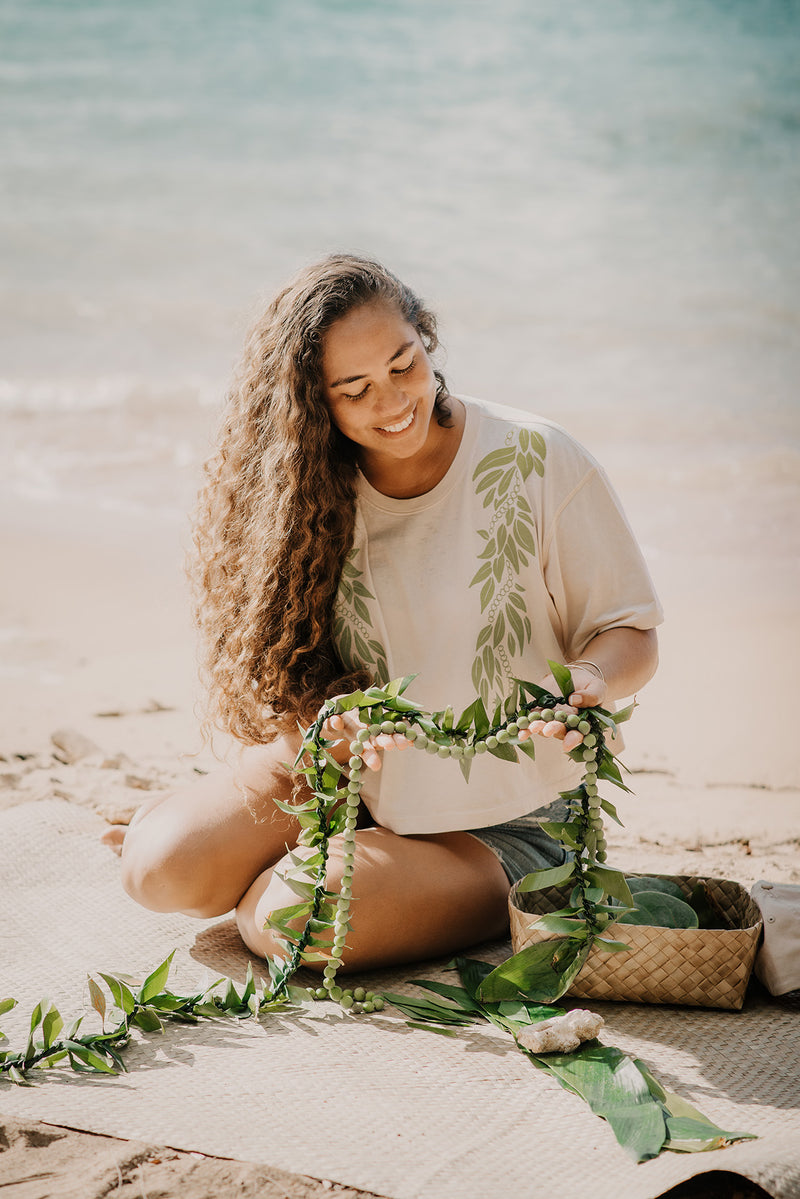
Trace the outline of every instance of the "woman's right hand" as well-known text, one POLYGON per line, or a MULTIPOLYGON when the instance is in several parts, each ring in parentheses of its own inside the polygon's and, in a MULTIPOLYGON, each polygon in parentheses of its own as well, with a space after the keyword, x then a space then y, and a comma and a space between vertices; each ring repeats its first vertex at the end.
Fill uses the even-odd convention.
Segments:
MULTIPOLYGON (((350 756, 350 744, 354 741, 361 730, 367 727, 352 710, 330 717, 323 726, 322 735, 327 739, 334 740, 335 744, 331 751, 333 757, 341 764, 346 764, 350 756)), ((406 749, 412 745, 402 734, 385 734, 381 733, 371 737, 361 745, 360 754, 366 767, 376 772, 381 769, 382 761, 379 750, 406 749)))

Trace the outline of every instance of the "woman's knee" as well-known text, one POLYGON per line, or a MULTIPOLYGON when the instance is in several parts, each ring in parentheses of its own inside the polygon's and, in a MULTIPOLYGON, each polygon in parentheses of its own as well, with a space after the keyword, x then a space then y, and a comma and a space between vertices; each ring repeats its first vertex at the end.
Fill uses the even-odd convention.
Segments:
MULTIPOLYGON (((240 935, 249 949, 263 957, 286 957, 292 949, 270 923, 271 918, 282 909, 298 905, 299 897, 286 880, 288 873, 297 870, 296 864, 287 853, 271 867, 265 870, 257 877, 236 906, 235 916, 240 935)), ((304 931, 306 917, 301 915, 288 921, 288 926, 298 935, 304 931)), ((310 856, 314 851, 302 846, 293 850, 294 858, 310 856)))
POLYGON ((185 831, 170 813, 169 806, 162 805, 140 815, 128 828, 121 852, 121 881, 126 892, 141 905, 155 911, 185 911, 198 898, 196 885, 188 858, 185 831))

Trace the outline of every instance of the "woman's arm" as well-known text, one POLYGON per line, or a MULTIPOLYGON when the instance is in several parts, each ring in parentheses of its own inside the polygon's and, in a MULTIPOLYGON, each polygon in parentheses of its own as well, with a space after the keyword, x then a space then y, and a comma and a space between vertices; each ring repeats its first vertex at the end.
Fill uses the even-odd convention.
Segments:
POLYGON ((600 633, 589 642, 577 662, 585 665, 576 664, 572 672, 576 691, 568 698, 575 707, 591 706, 632 695, 648 682, 655 672, 658 661, 657 633, 655 629, 641 630, 628 627, 616 627, 600 633), (603 678, 591 669, 596 666, 603 678))

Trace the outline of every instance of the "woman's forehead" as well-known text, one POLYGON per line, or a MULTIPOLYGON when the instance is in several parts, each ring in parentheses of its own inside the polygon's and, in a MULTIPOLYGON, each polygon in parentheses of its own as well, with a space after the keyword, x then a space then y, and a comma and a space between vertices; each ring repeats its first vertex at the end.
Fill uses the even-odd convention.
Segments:
POLYGON ((358 366, 353 358, 364 358, 364 366, 367 359, 389 362, 401 346, 418 340, 417 332, 395 305, 382 302, 377 302, 359 306, 333 322, 323 337, 323 364, 326 375, 335 375, 348 364, 358 366))

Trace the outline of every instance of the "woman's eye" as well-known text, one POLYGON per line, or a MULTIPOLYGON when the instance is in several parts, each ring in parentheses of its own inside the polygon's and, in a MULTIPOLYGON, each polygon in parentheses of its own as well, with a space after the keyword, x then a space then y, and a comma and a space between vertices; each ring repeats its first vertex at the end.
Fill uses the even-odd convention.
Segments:
POLYGON ((396 374, 404 375, 410 372, 414 367, 416 363, 416 358, 413 358, 409 364, 405 367, 401 368, 397 368, 392 372, 396 374))
POLYGON ((369 388, 369 384, 363 388, 363 389, 360 393, 353 395, 347 393, 343 393, 345 398, 351 401, 357 401, 361 399, 366 395, 369 388))

